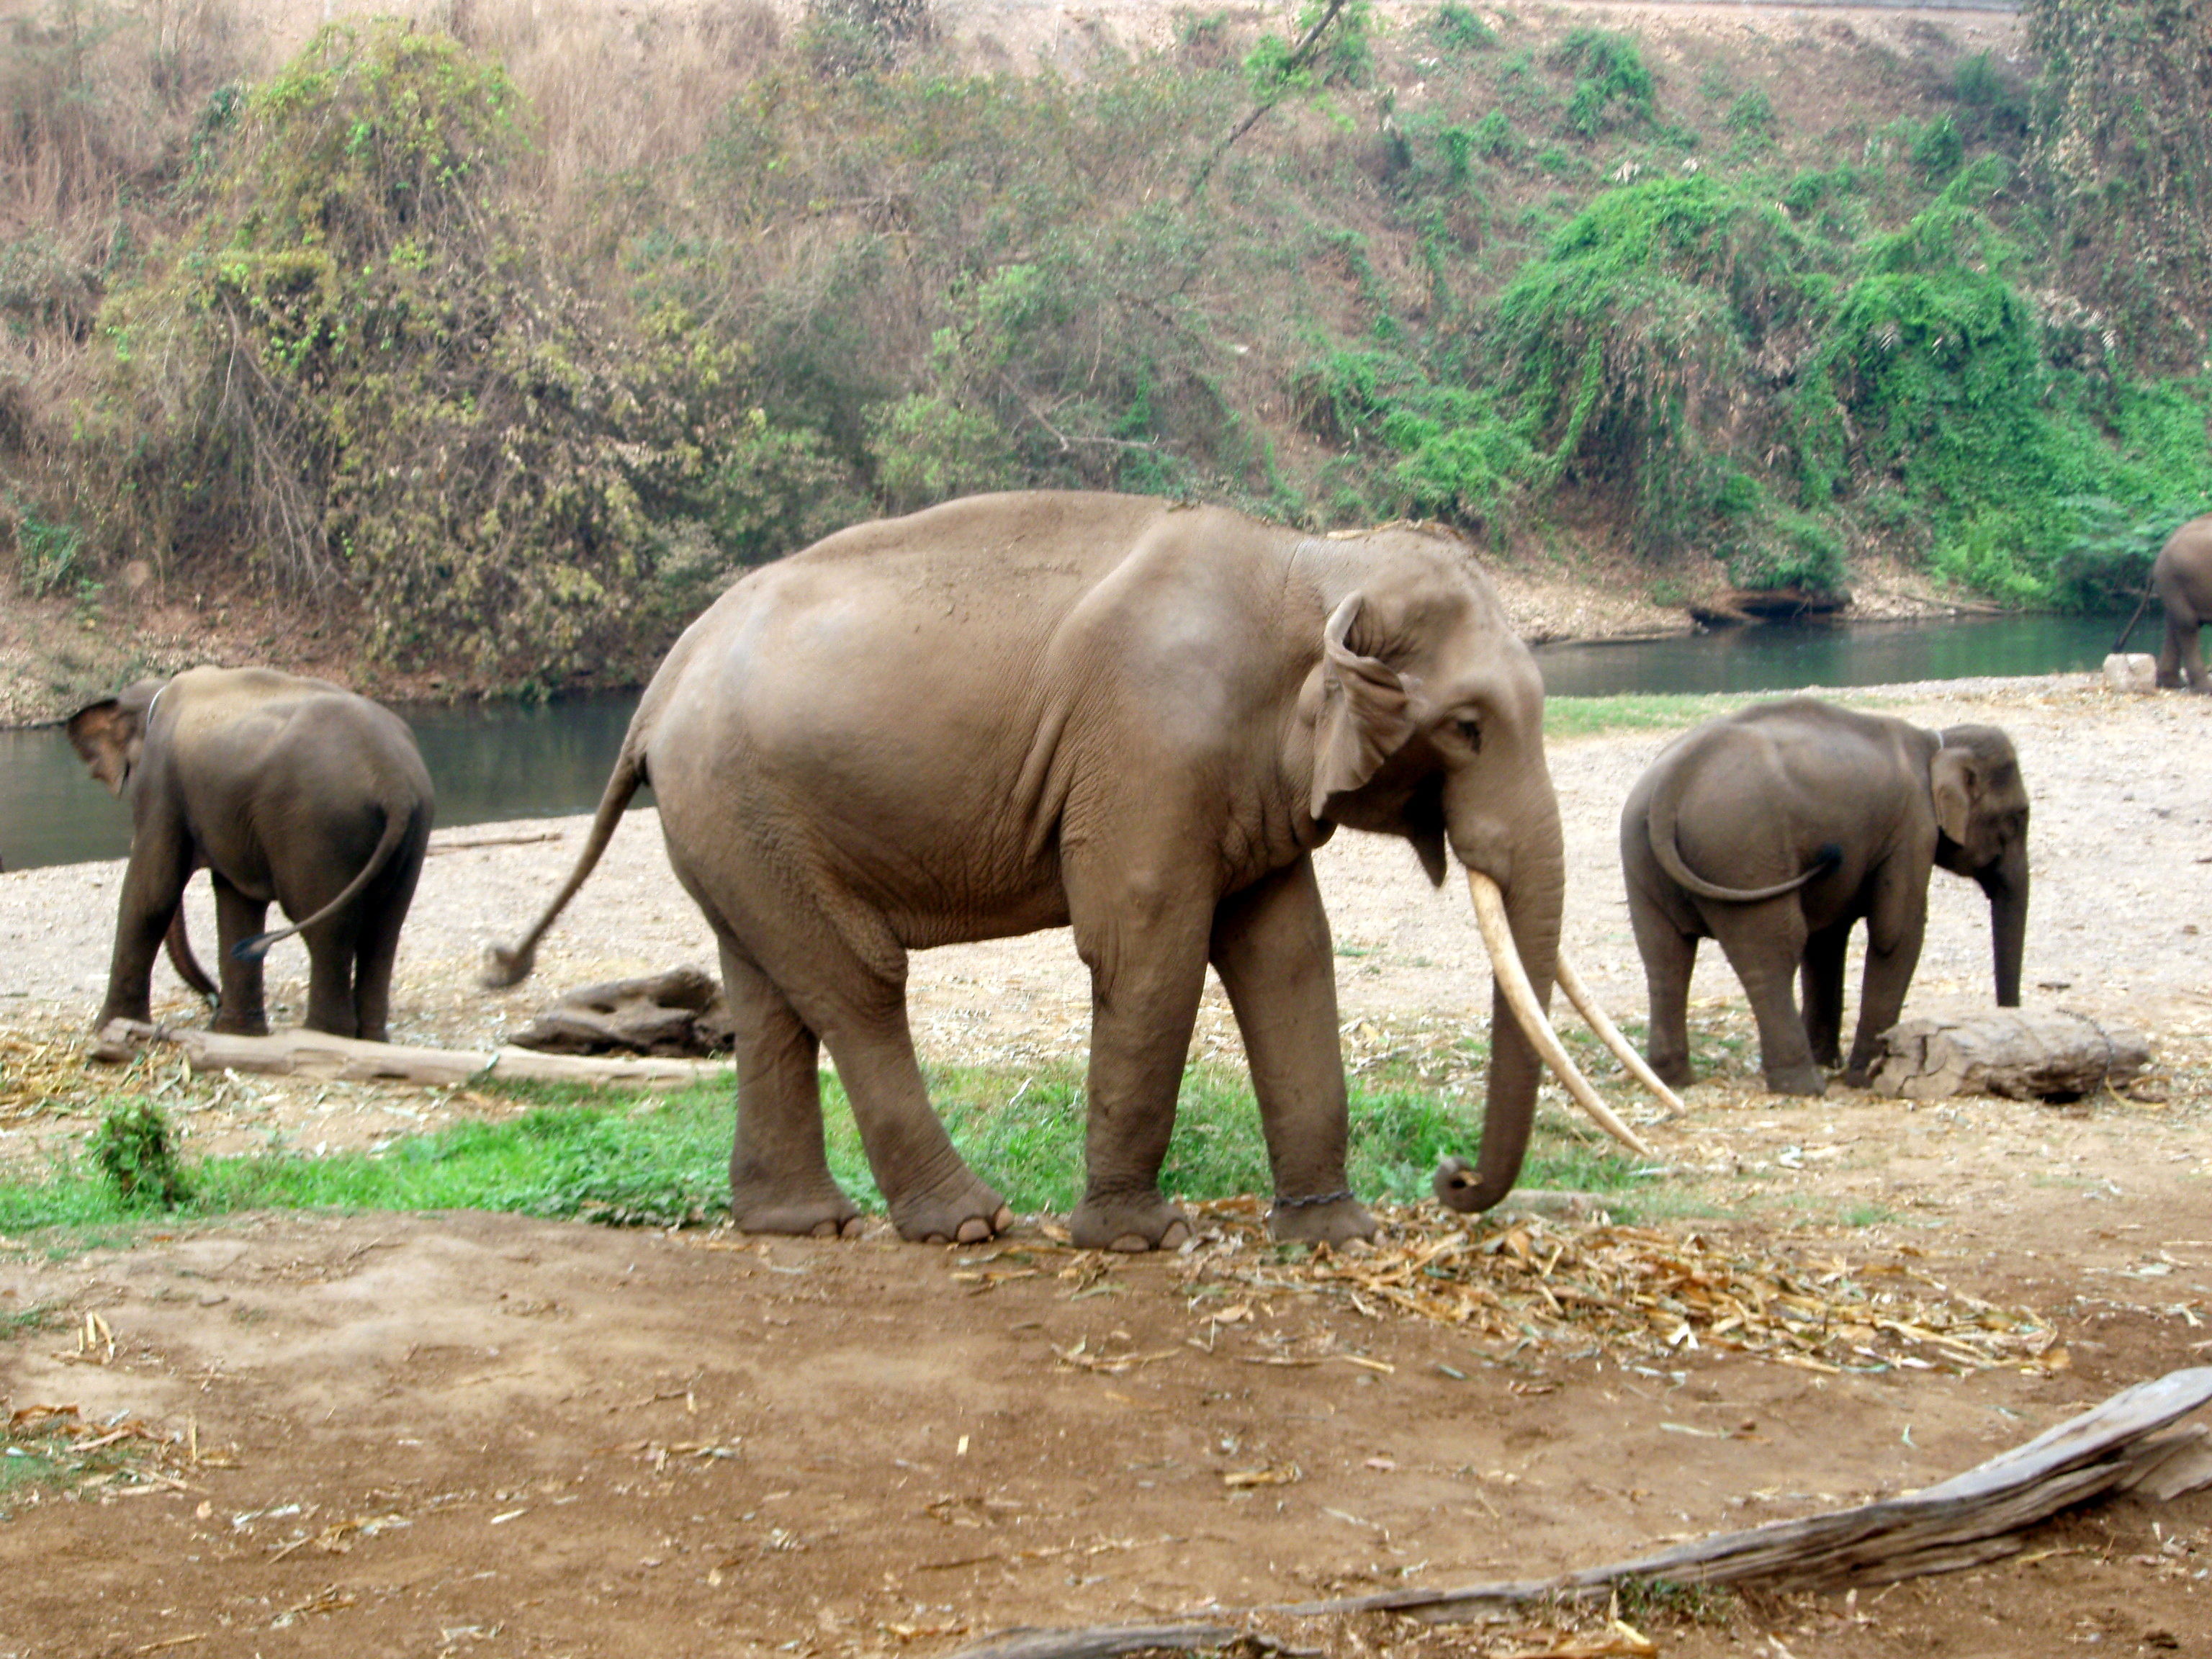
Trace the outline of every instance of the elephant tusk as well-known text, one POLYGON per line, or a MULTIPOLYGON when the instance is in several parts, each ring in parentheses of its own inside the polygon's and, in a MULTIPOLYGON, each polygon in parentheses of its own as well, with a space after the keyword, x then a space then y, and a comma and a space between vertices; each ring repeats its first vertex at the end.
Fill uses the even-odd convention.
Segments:
POLYGON ((1661 1079, 1608 1017, 1562 951, 1555 960, 1555 981, 1596 1034, 1639 1081, 1673 1114, 1679 1114, 1686 1109, 1680 1097, 1661 1079))
POLYGON ((1607 1133, 1646 1159, 1655 1156, 1650 1148, 1609 1109, 1571 1060, 1545 1015, 1519 958, 1504 910, 1502 890, 1493 878, 1470 868, 1467 875, 1480 929, 1492 961, 1494 976, 1526 1036, 1576 1100, 1607 1133))

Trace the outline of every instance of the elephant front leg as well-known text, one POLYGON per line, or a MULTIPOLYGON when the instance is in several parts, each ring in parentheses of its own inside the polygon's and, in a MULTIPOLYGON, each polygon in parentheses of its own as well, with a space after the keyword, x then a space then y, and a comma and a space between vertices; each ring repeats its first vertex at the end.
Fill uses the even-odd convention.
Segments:
POLYGON ((729 1164, 732 1222, 744 1231, 832 1237, 857 1236, 864 1225, 860 1212, 834 1180, 827 1165, 819 1091, 819 1041, 766 975, 725 942, 720 953, 726 1000, 733 1023, 738 1095, 736 1131, 729 1164))
POLYGON ((191 868, 186 851, 175 836, 154 825, 140 824, 134 834, 132 850, 122 884, 108 988, 94 1029, 100 1030, 116 1018, 150 1024, 150 981, 155 960, 178 912, 182 890, 191 868))
POLYGON ((1709 915, 1715 935, 1745 989, 1757 1020, 1765 1083, 1771 1093, 1821 1096, 1827 1089, 1827 1078, 1814 1060, 1808 1030, 1795 999, 1795 981, 1806 950, 1808 934, 1802 912, 1793 897, 1744 904, 1713 901, 1709 915))
POLYGON ((233 955, 235 945, 260 933, 264 926, 269 902, 248 896, 216 872, 210 872, 217 912, 219 998, 212 1029, 217 1032, 248 1036, 264 1036, 269 1031, 265 1015, 264 963, 259 959, 242 963, 233 955))
POLYGON ((1096 855, 1077 859, 1069 872, 1068 890, 1077 946, 1092 975, 1093 1006, 1086 1142, 1086 1189, 1068 1224, 1076 1245, 1132 1252, 1178 1247, 1192 1235, 1188 1216, 1158 1191, 1158 1177, 1172 1134, 1177 1096, 1204 979, 1215 900, 1169 858, 1148 869, 1140 855, 1116 858, 1109 872, 1096 855))
POLYGON ((1349 1115, 1338 1030, 1330 933, 1310 858, 1301 860, 1224 901, 1215 915, 1210 954, 1230 999, 1247 1052, 1265 1133, 1276 1196, 1269 1229, 1279 1240, 1338 1243, 1375 1237, 1376 1220, 1350 1190, 1345 1167, 1349 1115))
POLYGON ((1878 878, 1875 904, 1869 915, 1859 1019, 1843 1079, 1849 1086, 1864 1088, 1882 1051, 1881 1036, 1897 1024, 1923 945, 1928 867, 1923 865, 1914 870, 1885 869, 1878 878))

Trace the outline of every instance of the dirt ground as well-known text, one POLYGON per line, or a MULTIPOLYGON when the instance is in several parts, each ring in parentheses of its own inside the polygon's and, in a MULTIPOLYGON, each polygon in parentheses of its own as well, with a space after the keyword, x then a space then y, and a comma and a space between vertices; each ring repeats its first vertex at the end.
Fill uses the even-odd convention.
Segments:
MULTIPOLYGON (((967 1249, 638 1232, 474 1214, 241 1217, 54 1255, 34 1240, 0 1241, 0 1392, 12 1413, 74 1406, 88 1431, 153 1436, 139 1474, 36 1499, 0 1484, 0 1656, 939 1654, 1013 1626, 1120 1622, 1550 1572, 1932 1481, 1991 1455, 2112 1391, 2212 1354, 2212 1000, 2199 928, 2212 914, 2212 778, 2198 765, 2212 702, 2114 697, 2083 678, 1893 690, 1885 705, 1930 726, 1990 718, 2014 733, 2035 799, 2028 1001, 2135 1024, 2159 1042, 2159 1067, 2143 1089, 2066 1107, 1980 1099, 1915 1107, 1840 1089, 1820 1103, 1765 1097, 1731 1047, 1674 1121, 1608 1085, 1661 1155, 1641 1207, 1663 1247, 1771 1254, 1823 1274, 1900 1273, 2039 1321, 2045 1346, 1992 1363, 1909 1337, 1837 1368, 1789 1353, 1632 1337, 1573 1320, 1504 1332, 1441 1322, 1317 1279, 1218 1219, 1190 1255, 1129 1261, 1071 1252, 1034 1216, 1001 1245, 967 1249)), ((1883 1589, 1631 1609, 1667 1653, 1891 1656, 2208 1650, 2212 1495, 2152 1507, 2124 1499, 2039 1529, 2013 1563, 1883 1589)), ((704 958, 704 938, 641 816, 629 822, 524 990, 495 1000, 467 984, 477 951, 541 902, 580 841, 580 822, 474 827, 440 837, 402 953, 401 1037, 479 1043, 584 979, 704 958)), ((1358 1058, 1424 1044, 1488 1001, 1464 904, 1430 891, 1402 847, 1346 835, 1323 853, 1349 1049, 1358 1058)), ((1064 936, 1050 934, 917 957, 915 1024, 927 1056, 1020 1063, 1080 1050, 1085 991, 1064 936)), ((116 866, 0 875, 0 1040, 75 1041, 103 983, 116 866)), ((1627 784, 1669 734, 1639 731, 1557 742, 1552 757, 1570 831, 1569 945, 1616 1012, 1642 1013, 1612 828, 1627 784)), ((374 1144, 445 1117, 502 1109, 482 1096, 237 1080, 185 1116, 193 1148, 374 1144)), ((1375 1616, 1260 1621, 1295 1649, 1346 1656, 1554 1652, 1568 1616, 1533 1612, 1502 1625, 1428 1630, 1375 1616)), ((1987 919, 1970 884, 1938 874, 1912 1013, 1986 1003, 1987 919)), ((19 1166, 83 1133, 85 1116, 58 1104, 0 1114, 0 1159, 19 1166)), ((1741 1038, 1740 994, 1716 958, 1700 966, 1701 1030, 1741 1038)), ((1478 1230, 1494 1252, 1517 1225, 1588 1248, 1598 1222, 1504 1217, 1478 1230)), ((271 985, 296 1000, 304 962, 279 950, 271 985)), ((1198 1046, 1234 1050, 1217 993, 1198 1046)), ((193 1011, 162 969, 173 1015, 193 1011)))

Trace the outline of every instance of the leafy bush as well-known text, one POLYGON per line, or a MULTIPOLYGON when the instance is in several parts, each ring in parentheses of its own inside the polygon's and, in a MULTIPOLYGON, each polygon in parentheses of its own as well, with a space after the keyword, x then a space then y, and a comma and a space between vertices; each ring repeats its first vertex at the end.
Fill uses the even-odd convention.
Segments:
POLYGON ((639 623, 659 517, 695 496, 738 356, 696 336, 679 307, 626 318, 586 297, 552 266, 505 181, 526 143, 525 114, 506 76, 442 39, 387 22, 325 27, 286 71, 257 89, 195 225, 107 301, 100 325, 111 349, 100 413, 101 437, 128 458, 129 533, 158 564, 173 546, 252 547, 264 578, 292 594, 357 593, 371 659, 404 665, 452 653, 484 681, 550 687, 624 650, 639 623))
POLYGON ((174 1129, 152 1101, 142 1098, 109 1109, 88 1139, 88 1149, 94 1166, 101 1172, 125 1209, 174 1208, 191 1197, 191 1185, 179 1163, 174 1129))
POLYGON ((1655 116, 1654 84, 1633 40, 1626 36, 1585 27, 1571 32, 1557 55, 1557 61, 1576 75, 1565 112, 1568 129, 1588 138, 1605 131, 1649 125, 1655 116))
POLYGON ((1423 27, 1430 40, 1442 50, 1463 55, 1487 49, 1496 44, 1497 33, 1474 10, 1455 0, 1446 0, 1425 20, 1423 27))

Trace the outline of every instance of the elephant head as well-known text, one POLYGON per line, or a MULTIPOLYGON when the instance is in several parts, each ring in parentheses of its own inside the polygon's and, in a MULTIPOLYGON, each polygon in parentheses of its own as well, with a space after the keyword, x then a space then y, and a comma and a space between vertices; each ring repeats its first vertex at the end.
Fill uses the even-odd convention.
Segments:
POLYGON ((1580 988, 1559 957, 1565 864, 1559 812, 1543 752, 1541 676, 1488 583, 1456 538, 1381 533, 1365 538, 1397 556, 1364 565, 1352 588, 1335 602, 1322 632, 1322 655, 1308 678, 1301 704, 1314 732, 1310 809, 1315 818, 1408 839, 1433 883, 1442 884, 1449 856, 1465 869, 1494 970, 1492 1057, 1478 1164, 1448 1158, 1436 1175, 1436 1194, 1449 1207, 1471 1213, 1496 1205, 1515 1184, 1525 1156, 1543 1063, 1547 1061, 1610 1131, 1642 1150, 1575 1071, 1544 1014, 1555 977, 1574 994, 1580 988))
POLYGON ((2027 840, 2030 805, 2014 745, 2001 730, 1984 726, 1960 726, 1940 732, 1941 745, 1929 763, 1929 783, 1939 831, 1936 862, 1948 871, 1974 878, 1990 901, 1992 924, 1996 1000, 2000 1006, 2018 1006, 2030 883, 2027 840))
POLYGON ((66 723, 66 734, 93 775, 119 797, 143 754, 146 728, 155 703, 167 681, 149 678, 134 683, 113 696, 100 700, 78 710, 66 723))

